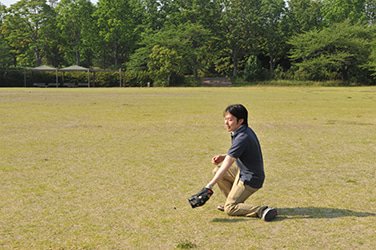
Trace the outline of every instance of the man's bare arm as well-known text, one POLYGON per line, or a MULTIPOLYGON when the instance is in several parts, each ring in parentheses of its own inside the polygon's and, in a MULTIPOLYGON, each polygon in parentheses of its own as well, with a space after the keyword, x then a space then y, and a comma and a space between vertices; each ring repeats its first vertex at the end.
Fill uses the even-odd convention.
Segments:
POLYGON ((236 160, 237 159, 230 156, 226 155, 220 168, 216 173, 216 174, 213 178, 207 185, 206 187, 211 189, 223 176, 231 166, 236 160))

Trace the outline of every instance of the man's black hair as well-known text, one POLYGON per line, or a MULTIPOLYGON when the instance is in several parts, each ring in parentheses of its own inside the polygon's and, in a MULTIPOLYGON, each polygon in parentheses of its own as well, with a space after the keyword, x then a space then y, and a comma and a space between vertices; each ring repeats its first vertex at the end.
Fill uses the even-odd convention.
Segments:
POLYGON ((244 127, 245 126, 248 127, 248 112, 246 108, 243 105, 239 104, 233 104, 235 105, 231 105, 226 108, 224 114, 228 112, 232 115, 236 117, 238 121, 241 119, 245 120, 243 122, 244 127))

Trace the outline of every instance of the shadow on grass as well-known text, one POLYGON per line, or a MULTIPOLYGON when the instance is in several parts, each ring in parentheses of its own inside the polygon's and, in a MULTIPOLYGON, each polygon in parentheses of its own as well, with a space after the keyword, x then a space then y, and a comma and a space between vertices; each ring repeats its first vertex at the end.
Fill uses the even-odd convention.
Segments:
POLYGON ((365 217, 376 216, 376 214, 372 213, 364 212, 358 212, 346 209, 331 208, 317 207, 299 207, 295 208, 278 208, 278 215, 275 221, 280 221, 286 219, 309 219, 326 218, 331 219, 329 218, 350 217, 365 217))
MULTIPOLYGON (((371 217, 376 216, 376 213, 360 212, 356 212, 351 210, 345 209, 330 208, 318 207, 299 207, 295 208, 278 208, 278 216, 272 221, 274 222, 281 221, 287 219, 311 219, 328 218, 326 219, 345 217, 371 217)), ((212 222, 227 223, 234 223, 251 220, 255 218, 245 217, 229 217, 227 218, 216 218, 212 220, 212 222)))
POLYGON ((243 217, 229 217, 227 218, 216 218, 212 220, 212 222, 229 223, 234 223, 238 222, 247 221, 250 219, 246 217, 241 218, 243 217))

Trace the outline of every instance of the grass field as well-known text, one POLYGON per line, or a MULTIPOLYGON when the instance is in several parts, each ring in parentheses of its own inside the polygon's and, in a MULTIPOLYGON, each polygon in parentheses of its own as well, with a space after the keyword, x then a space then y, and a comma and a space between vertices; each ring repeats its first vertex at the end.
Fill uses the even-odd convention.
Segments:
POLYGON ((219 249, 374 249, 376 240, 376 87, 335 88, 303 87, 234 87, 223 88, 35 89, 0 89, 0 249, 177 249, 182 248, 219 249), (229 217, 215 208, 225 200, 215 186, 214 195, 205 206, 193 210, 188 203, 187 198, 197 192, 210 180, 213 166, 210 161, 215 154, 226 153, 230 145, 230 136, 223 126, 223 112, 226 105, 242 102, 249 110, 249 124, 259 136, 265 160, 266 179, 263 189, 252 196, 248 202, 261 205, 277 206, 280 215, 275 221, 267 223, 255 218, 229 217))

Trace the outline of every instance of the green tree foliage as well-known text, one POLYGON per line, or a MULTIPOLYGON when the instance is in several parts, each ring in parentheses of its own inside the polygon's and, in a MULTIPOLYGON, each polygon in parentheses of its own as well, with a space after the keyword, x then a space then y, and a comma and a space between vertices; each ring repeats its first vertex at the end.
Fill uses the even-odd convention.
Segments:
POLYGON ((201 25, 205 28, 213 31, 219 28, 218 24, 221 18, 221 13, 222 11, 221 6, 217 0, 208 1, 196 0, 175 0, 171 2, 173 11, 167 21, 169 23, 171 23, 177 26, 184 23, 191 23, 195 24, 197 23, 201 25))
POLYGON ((178 26, 179 36, 178 38, 181 44, 179 46, 181 54, 184 59, 184 69, 188 72, 193 72, 195 78, 197 78, 197 69, 204 69, 204 64, 208 58, 206 53, 209 49, 210 42, 209 38, 211 34, 210 35, 210 31, 205 29, 202 25, 195 23, 191 23, 188 21, 187 23, 178 26))
POLYGON ((208 59, 205 52, 209 49, 210 44, 210 32, 197 23, 195 24, 189 22, 176 26, 172 24, 165 26, 165 28, 156 32, 143 33, 142 39, 142 47, 136 50, 128 64, 129 69, 136 70, 147 70, 147 64, 150 60, 150 56, 153 52, 153 47, 158 46, 175 51, 178 55, 184 59, 181 66, 181 71, 188 72, 193 72, 196 77, 198 69, 203 69, 208 59))
POLYGON ((7 43, 4 37, 4 34, 6 30, 2 26, 4 16, 6 13, 6 7, 0 3, 0 26, 1 30, 0 35, 0 59, 1 57, 0 64, 0 68, 6 68, 11 65, 12 56, 10 53, 10 48, 7 43))
POLYGON ((245 66, 244 75, 244 79, 248 81, 262 80, 262 66, 260 60, 255 55, 251 55, 248 59, 245 66))
POLYGON ((290 42, 293 47, 291 51, 291 59, 295 61, 299 69, 296 73, 296 76, 304 79, 319 80, 365 81, 370 73, 364 69, 367 65, 371 51, 371 43, 375 38, 375 27, 370 27, 367 25, 351 25, 348 20, 347 22, 336 24, 321 31, 312 31, 293 37, 290 42))
POLYGON ((57 16, 56 9, 52 8, 57 4, 55 0, 49 0, 49 4, 52 10, 48 13, 48 17, 45 22, 41 31, 41 38, 45 41, 43 50, 44 52, 44 58, 42 58, 42 64, 52 65, 55 67, 61 66, 63 62, 63 45, 61 44, 62 38, 61 32, 59 30, 57 24, 57 16))
POLYGON ((321 14, 322 2, 314 0, 288 0, 288 6, 287 17, 290 27, 290 31, 294 34, 298 34, 312 30, 317 29, 322 29, 322 18, 321 14))
POLYGON ((153 47, 152 52, 149 56, 151 60, 147 63, 150 71, 155 74, 157 81, 160 80, 162 86, 170 86, 170 81, 171 75, 175 72, 179 73, 183 64, 182 56, 178 55, 177 51, 164 47, 157 45, 153 47))
POLYGON ((285 11, 285 4, 284 0, 262 0, 261 9, 261 14, 260 12, 262 26, 263 42, 263 48, 265 51, 265 55, 269 56, 269 65, 270 73, 273 74, 276 64, 277 59, 282 56, 285 52, 284 48, 286 43, 287 35, 288 34, 286 24, 283 19, 285 11))
POLYGON ((29 64, 33 55, 35 60, 35 65, 39 66, 40 65, 45 54, 44 48, 46 47, 47 38, 42 36, 42 31, 45 25, 51 16, 53 16, 53 11, 49 5, 47 5, 45 0, 21 0, 8 9, 8 13, 5 17, 3 28, 4 29, 4 35, 12 49, 11 52, 18 56, 18 60, 25 64, 29 64))
POLYGON ((372 47, 372 51, 370 57, 370 59, 366 68, 370 69, 373 73, 372 74, 376 80, 376 40, 374 40, 371 45, 372 47))
POLYGON ((181 32, 181 40, 186 40, 187 54, 183 57, 187 60, 188 66, 188 73, 193 73, 195 79, 197 79, 198 74, 198 70, 205 71, 209 66, 213 64, 216 54, 222 46, 217 37, 221 32, 219 24, 222 16, 222 10, 220 4, 216 1, 186 0, 174 0, 172 3, 174 12, 171 15, 166 24, 168 28, 174 27, 178 27, 181 32))
POLYGON ((322 16, 328 26, 335 23, 345 22, 343 21, 348 20, 352 23, 356 23, 362 20, 366 20, 365 9, 365 0, 323 0, 322 16))
POLYGON ((153 0, 133 0, 131 3, 133 8, 136 12, 138 19, 135 20, 141 25, 142 30, 152 30, 154 31, 162 29, 172 13, 171 0, 161 0, 157 1, 153 0))
MULTIPOLYGON (((136 25, 129 0, 102 0, 98 2, 98 7, 94 14, 94 15, 97 20, 97 27, 99 31, 98 44, 98 49, 104 57, 108 56, 112 59, 110 64, 117 68, 123 63, 128 61, 131 53, 133 52, 138 33, 136 31, 136 25)), ((108 64, 104 62, 103 66, 107 68, 108 64)))
MULTIPOLYGON (((221 29, 218 35, 224 46, 222 53, 221 51, 222 56, 230 57, 232 61, 232 76, 237 78, 240 61, 257 49, 257 45, 260 43, 261 21, 260 14, 261 0, 219 0, 222 10, 222 14, 220 24, 219 26, 221 29)), ((220 57, 217 64, 226 60, 220 57)))
POLYGON ((165 85, 173 85, 175 80, 184 75, 193 75, 196 79, 200 76, 242 76, 246 79, 255 79, 253 69, 259 69, 263 79, 276 78, 290 79, 294 77, 317 80, 338 79, 345 81, 371 82, 371 75, 375 69, 376 56, 374 50, 375 39, 371 34, 376 24, 376 0, 208 0, 99 0, 96 6, 88 0, 21 0, 7 8, 0 4, 1 39, 0 44, 1 68, 15 66, 36 66, 42 63, 57 67, 76 64, 88 67, 97 67, 107 69, 125 69, 130 72, 124 85, 136 86, 145 84, 144 78, 137 75, 149 76, 165 85), (171 66, 172 71, 166 72, 166 65, 173 65, 173 58, 182 58, 179 67, 171 66))
POLYGON ((69 64, 81 65, 82 57, 86 56, 86 66, 90 66, 91 60, 91 55, 93 51, 92 40, 94 28, 93 27, 93 20, 92 15, 94 11, 94 5, 88 0, 63 0, 59 2, 57 9, 58 14, 57 23, 62 35, 66 55, 66 59, 69 64), (75 57, 75 61, 71 60, 75 57))

